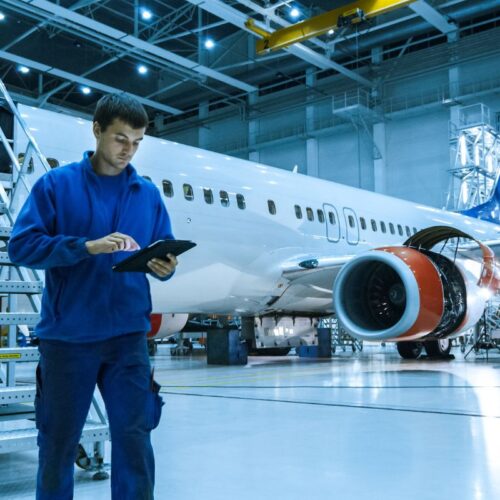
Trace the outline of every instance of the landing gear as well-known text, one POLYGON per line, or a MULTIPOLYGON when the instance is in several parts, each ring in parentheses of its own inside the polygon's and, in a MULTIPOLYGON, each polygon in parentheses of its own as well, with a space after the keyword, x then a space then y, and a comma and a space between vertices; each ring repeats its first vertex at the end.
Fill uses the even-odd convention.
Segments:
POLYGON ((109 475, 104 469, 103 457, 101 452, 99 443, 96 443, 94 447, 94 455, 90 458, 82 444, 78 444, 77 455, 75 459, 75 464, 80 468, 89 472, 94 472, 93 477, 92 475, 93 480, 105 480, 109 479, 109 475))
POLYGON ((148 352, 149 356, 154 356, 157 352, 158 348, 157 343, 153 340, 149 340, 149 338, 147 342, 148 348, 148 352))
POLYGON ((422 352, 423 348, 423 344, 420 342, 407 341, 409 342, 397 342, 397 348, 398 352, 403 359, 417 359, 422 352))
POLYGON ((427 341, 424 344, 427 355, 431 358, 449 358, 452 345, 450 339, 439 339, 441 340, 427 341))
POLYGON ((171 355, 174 356, 186 356, 192 354, 193 350, 193 344, 190 339, 186 339, 180 338, 177 343, 176 347, 175 347, 171 349, 171 355))

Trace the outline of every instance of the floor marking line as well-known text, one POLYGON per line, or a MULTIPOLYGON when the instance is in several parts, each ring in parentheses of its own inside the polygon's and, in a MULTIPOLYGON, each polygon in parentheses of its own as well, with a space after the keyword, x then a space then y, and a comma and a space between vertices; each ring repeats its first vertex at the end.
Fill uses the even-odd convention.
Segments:
POLYGON ((169 395, 201 397, 227 399, 254 401, 293 404, 330 407, 335 407, 372 410, 428 414, 458 416, 464 417, 487 418, 500 419, 500 416, 448 411, 430 410, 407 409, 403 408, 362 405, 335 403, 325 403, 301 401, 282 400, 266 398, 254 398, 234 396, 228 396, 192 393, 185 393, 160 390, 160 393, 169 395))

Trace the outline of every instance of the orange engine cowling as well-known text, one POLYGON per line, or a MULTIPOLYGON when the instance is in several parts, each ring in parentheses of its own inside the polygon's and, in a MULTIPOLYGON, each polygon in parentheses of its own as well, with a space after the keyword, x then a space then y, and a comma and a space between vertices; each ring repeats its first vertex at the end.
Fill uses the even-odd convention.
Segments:
POLYGON ((421 339, 442 339, 457 335, 475 324, 483 313, 486 301, 491 294, 492 283, 491 276, 485 277, 486 260, 483 264, 472 260, 453 260, 429 250, 402 246, 380 248, 357 256, 345 265, 335 281, 333 296, 335 311, 340 322, 347 332, 358 339, 403 341, 421 339))

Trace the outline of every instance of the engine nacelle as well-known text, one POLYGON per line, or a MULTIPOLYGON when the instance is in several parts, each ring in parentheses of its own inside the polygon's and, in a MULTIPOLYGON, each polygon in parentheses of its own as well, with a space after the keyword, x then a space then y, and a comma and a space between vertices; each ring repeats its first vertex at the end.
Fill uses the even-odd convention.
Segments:
POLYGON ((481 263, 471 260, 453 260, 432 251, 403 246, 380 248, 358 256, 345 265, 335 281, 333 296, 334 305, 338 319, 347 332, 358 339, 405 341, 425 338, 442 339, 455 336, 473 326, 480 318, 491 293, 487 287, 481 285, 481 278, 485 274, 481 263))
POLYGON ((151 313, 151 329, 147 336, 149 340, 155 338, 159 339, 170 336, 181 331, 185 326, 189 318, 189 314, 167 314, 151 313))

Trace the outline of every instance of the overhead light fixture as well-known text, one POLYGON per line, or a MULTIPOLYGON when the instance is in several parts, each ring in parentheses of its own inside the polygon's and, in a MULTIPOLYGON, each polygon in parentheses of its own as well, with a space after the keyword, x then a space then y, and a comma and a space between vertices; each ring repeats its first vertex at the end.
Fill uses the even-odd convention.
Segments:
POLYGON ((1 11, 0 13, 0 21, 6 20, 4 19, 6 18, 5 13, 4 15, 1 11))
POLYGON ((31 71, 30 70, 28 67, 24 66, 19 66, 18 69, 19 72, 23 74, 27 74, 31 71))
POLYGON ((330 36, 334 35, 335 32, 334 29, 331 29, 326 33, 330 36))
POLYGON ((211 39, 207 39, 204 44, 205 48, 209 50, 213 49, 215 46, 215 42, 211 39))
POLYGON ((148 68, 144 65, 139 65, 137 68, 138 73, 142 75, 144 75, 148 73, 148 68))
POLYGON ((292 18, 297 19, 301 14, 300 10, 296 7, 294 7, 290 10, 290 14, 292 18))
POLYGON ((142 8, 141 11, 141 15, 142 19, 148 21, 152 19, 153 15, 151 11, 146 8, 142 8))
POLYGON ((91 93, 91 89, 89 87, 85 86, 84 86, 80 88, 82 89, 81 90, 83 94, 88 95, 91 93))

